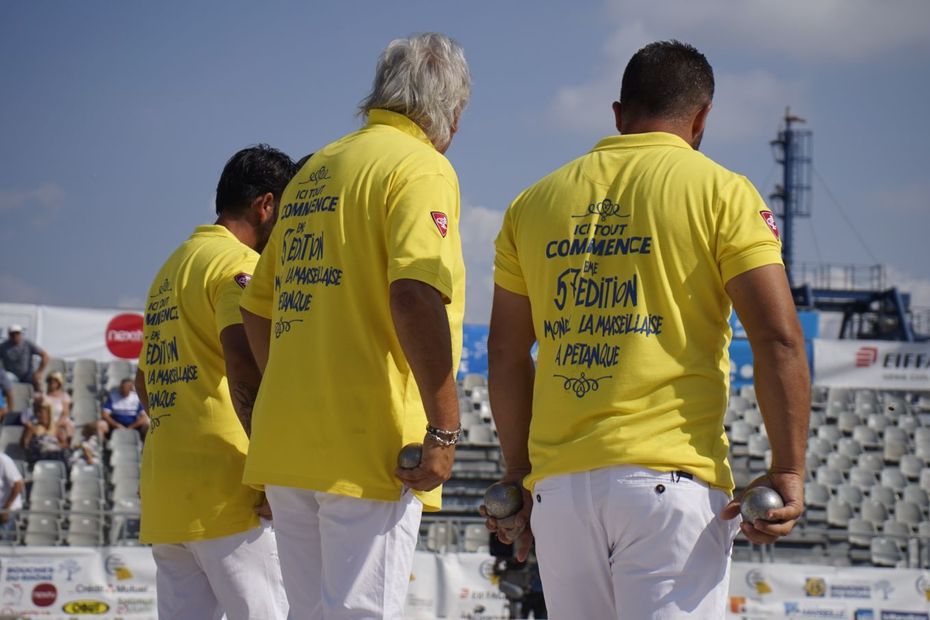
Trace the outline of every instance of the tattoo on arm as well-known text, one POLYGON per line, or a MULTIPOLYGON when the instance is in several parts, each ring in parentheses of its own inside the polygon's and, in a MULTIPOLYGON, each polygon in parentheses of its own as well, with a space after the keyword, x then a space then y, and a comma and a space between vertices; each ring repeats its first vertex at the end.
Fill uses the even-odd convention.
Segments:
POLYGON ((232 397, 234 406, 238 417, 245 431, 247 436, 251 436, 251 429, 252 413, 257 394, 257 389, 243 381, 237 381, 232 390, 232 397))

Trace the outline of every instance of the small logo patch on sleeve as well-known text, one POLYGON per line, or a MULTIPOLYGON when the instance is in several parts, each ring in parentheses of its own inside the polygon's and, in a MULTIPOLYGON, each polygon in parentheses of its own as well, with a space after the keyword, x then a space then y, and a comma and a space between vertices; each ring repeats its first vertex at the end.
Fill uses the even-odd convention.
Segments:
POLYGON ((780 235, 774 214, 771 211, 765 210, 759 212, 761 216, 770 229, 777 240, 780 240, 780 235))
POLYGON ((235 281, 243 290, 251 279, 253 275, 242 272, 233 277, 235 281))
POLYGON ((434 222, 442 237, 445 238, 447 234, 448 230, 448 219, 445 213, 436 211, 432 211, 430 214, 434 222))

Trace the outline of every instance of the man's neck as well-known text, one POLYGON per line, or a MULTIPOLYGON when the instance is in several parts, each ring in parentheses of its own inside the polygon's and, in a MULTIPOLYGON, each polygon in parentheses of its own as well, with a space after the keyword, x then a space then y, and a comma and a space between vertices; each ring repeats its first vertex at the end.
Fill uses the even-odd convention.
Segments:
POLYGON ((239 218, 231 218, 227 216, 220 215, 215 223, 228 229, 239 241, 253 249, 257 247, 258 237, 253 226, 243 219, 239 218))
POLYGON ((659 132, 667 133, 678 136, 690 144, 692 139, 690 124, 671 121, 667 119, 637 119, 637 120, 624 125, 621 134, 626 135, 659 132))

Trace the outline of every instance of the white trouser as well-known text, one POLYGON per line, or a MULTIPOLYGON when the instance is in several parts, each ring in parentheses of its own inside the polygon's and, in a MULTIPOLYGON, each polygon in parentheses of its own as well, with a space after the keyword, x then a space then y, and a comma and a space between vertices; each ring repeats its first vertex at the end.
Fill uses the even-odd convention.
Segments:
POLYGON ((638 467, 621 466, 542 479, 534 487, 531 521, 549 617, 555 619, 579 619, 666 620, 684 618, 724 618, 726 610, 732 542, 738 530, 739 519, 724 522, 718 516, 729 499, 726 494, 684 474, 664 473, 638 467))
POLYGON ((422 504, 409 490, 397 502, 367 500, 295 488, 267 485, 266 495, 273 512, 282 571, 293 620, 376 619, 402 618, 422 512, 422 504))
POLYGON ((263 522, 263 526, 225 537, 175 544, 154 544, 152 550, 156 565, 156 581, 159 618, 167 620, 205 620, 222 618, 225 614, 228 620, 283 620, 288 617, 288 605, 283 586, 274 533, 270 523, 263 522))

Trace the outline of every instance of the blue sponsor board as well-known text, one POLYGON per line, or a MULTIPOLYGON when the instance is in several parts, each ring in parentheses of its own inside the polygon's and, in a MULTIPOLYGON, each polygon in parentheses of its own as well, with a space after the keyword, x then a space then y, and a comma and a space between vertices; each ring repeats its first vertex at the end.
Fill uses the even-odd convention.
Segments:
POLYGON ((882 611, 880 616, 881 620, 930 620, 930 614, 921 612, 898 611, 888 610, 886 611, 882 611))

